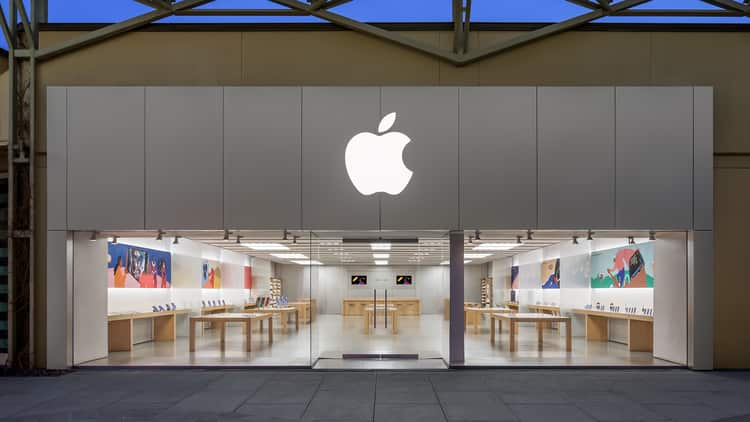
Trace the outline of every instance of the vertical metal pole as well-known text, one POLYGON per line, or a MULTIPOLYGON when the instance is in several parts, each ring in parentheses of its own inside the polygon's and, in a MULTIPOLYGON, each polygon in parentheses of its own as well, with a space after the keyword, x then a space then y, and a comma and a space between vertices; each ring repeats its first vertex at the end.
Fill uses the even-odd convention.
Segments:
POLYGON ((385 289, 384 294, 384 310, 385 326, 386 330, 388 327, 388 314, 387 289, 385 289))
POLYGON ((464 301, 464 235, 463 231, 451 231, 449 236, 450 238, 450 282, 450 326, 449 331, 450 335, 449 360, 450 365, 459 365, 463 364, 465 360, 464 345, 464 313, 463 309, 464 301))
POLYGON ((8 251, 7 268, 8 290, 8 361, 11 366, 15 366, 17 353, 16 334, 17 328, 15 318, 16 309, 15 304, 16 289, 14 277, 14 258, 15 244, 13 236, 15 197, 15 168, 14 164, 16 132, 15 126, 17 93, 16 72, 15 44, 17 39, 17 11, 13 1, 9 1, 8 23, 10 31, 11 45, 9 45, 8 92, 8 144, 7 148, 8 164, 8 251))
POLYGON ((377 315, 376 296, 376 289, 373 289, 373 328, 376 328, 377 326, 377 322, 376 324, 377 319, 377 315))

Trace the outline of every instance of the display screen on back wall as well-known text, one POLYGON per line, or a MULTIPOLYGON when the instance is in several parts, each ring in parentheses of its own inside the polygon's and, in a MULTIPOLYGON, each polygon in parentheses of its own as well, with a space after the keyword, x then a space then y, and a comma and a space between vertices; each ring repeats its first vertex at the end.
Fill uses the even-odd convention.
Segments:
POLYGON ((401 286, 411 286, 412 284, 412 276, 410 275, 397 275, 396 278, 396 285, 401 286))
POLYGON ((351 278, 351 284, 354 285, 367 285, 367 276, 363 275, 352 275, 351 278))

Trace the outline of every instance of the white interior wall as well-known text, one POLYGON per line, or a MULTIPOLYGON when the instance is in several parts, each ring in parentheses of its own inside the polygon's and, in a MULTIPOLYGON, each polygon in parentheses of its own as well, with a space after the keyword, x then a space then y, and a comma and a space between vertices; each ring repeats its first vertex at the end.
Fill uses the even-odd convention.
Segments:
POLYGON ((88 233, 74 233, 73 244, 73 363, 78 364, 107 356, 108 352, 107 295, 107 240, 90 241, 88 233))
MULTIPOLYGON (((317 298, 319 312, 325 314, 340 314, 342 301, 347 298, 372 298, 374 289, 377 289, 379 298, 383 298, 383 292, 387 289, 390 298, 420 298, 422 314, 439 314, 443 312, 443 299, 449 297, 449 267, 443 266, 326 266, 315 267, 317 274, 314 278, 316 284, 313 288, 313 296, 317 298), (413 286, 395 286, 395 275, 413 275, 413 286), (368 286, 352 286, 350 282, 351 275, 368 275, 368 286)), ((282 280, 283 292, 292 299, 310 296, 310 278, 309 267, 289 264, 278 264, 278 275, 282 280)), ((481 278, 488 276, 489 265, 465 265, 465 301, 479 301, 481 278)))

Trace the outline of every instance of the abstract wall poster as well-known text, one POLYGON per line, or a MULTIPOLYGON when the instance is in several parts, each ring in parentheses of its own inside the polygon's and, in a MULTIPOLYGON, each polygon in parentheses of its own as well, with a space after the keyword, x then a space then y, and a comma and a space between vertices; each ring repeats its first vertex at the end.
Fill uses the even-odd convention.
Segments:
POLYGON ((591 256, 591 288, 654 288, 654 242, 647 242, 594 252, 591 256))
POLYGON ((396 285, 401 286, 412 286, 412 276, 410 275, 397 275, 396 278, 396 285))
POLYGON ((560 289, 560 259, 558 258, 556 259, 546 260, 542 262, 541 272, 542 278, 542 289, 560 289))
POLYGON ((203 260, 202 265, 201 287, 205 289, 220 289, 222 286, 222 275, 221 266, 220 262, 216 261, 208 260, 203 260))
POLYGON ((110 243, 108 245, 108 287, 113 288, 170 288, 172 284, 171 271, 171 252, 161 251, 119 243, 110 243))
POLYGON ((367 276, 365 275, 352 275, 351 278, 351 285, 367 285, 367 276))
POLYGON ((512 266, 511 269, 511 289, 516 290, 514 289, 519 289, 520 285, 519 274, 519 266, 512 266))
POLYGON ((244 289, 252 289, 252 267, 250 266, 245 266, 244 269, 244 289))

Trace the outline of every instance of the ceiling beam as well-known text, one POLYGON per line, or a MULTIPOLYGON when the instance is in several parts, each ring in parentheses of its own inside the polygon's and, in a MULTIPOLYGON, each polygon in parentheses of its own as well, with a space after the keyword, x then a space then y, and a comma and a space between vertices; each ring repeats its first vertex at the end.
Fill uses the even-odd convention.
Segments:
POLYGON ((446 60, 453 63, 459 63, 458 56, 454 53, 445 51, 438 48, 372 25, 354 20, 338 14, 325 10, 314 10, 306 4, 296 0, 269 0, 275 3, 297 10, 308 12, 309 14, 354 31, 370 35, 446 60))
POLYGON ((296 10, 282 9, 190 9, 186 10, 175 12, 175 15, 180 16, 304 16, 309 15, 309 13, 296 10))
MULTIPOLYGON (((175 12, 188 9, 209 3, 214 0, 185 0, 172 4, 169 9, 161 9, 152 11, 115 24, 108 25, 99 29, 82 35, 76 36, 52 46, 39 49, 36 54, 37 59, 43 60, 88 46, 117 36, 174 14, 175 12)), ((28 49, 26 52, 18 51, 18 57, 28 56, 28 49)))
POLYGON ((701 0, 706 3, 728 10, 738 11, 744 14, 750 14, 750 7, 746 4, 739 3, 735 1, 731 0, 701 0))
POLYGON ((556 24, 547 25, 541 28, 495 44, 469 53, 460 58, 459 64, 463 65, 472 63, 502 52, 558 33, 563 32, 613 13, 646 3, 651 0, 624 0, 616 4, 611 5, 611 9, 609 11, 601 9, 592 11, 556 24))

